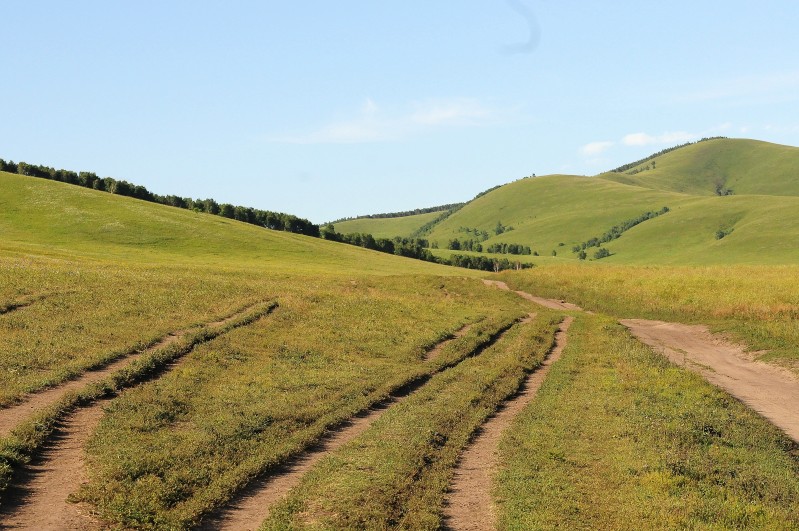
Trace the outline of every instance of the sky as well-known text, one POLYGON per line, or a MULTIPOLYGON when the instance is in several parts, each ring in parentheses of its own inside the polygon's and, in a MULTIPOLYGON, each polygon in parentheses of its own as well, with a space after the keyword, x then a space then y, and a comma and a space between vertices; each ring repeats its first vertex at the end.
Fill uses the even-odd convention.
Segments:
POLYGON ((400 211, 468 200, 487 188, 526 176, 559 173, 594 175, 668 147, 708 136, 740 136, 799 147, 799 1, 675 0, 669 2, 561 0, 500 0, 174 1, 4 0, 1 5, 0 63, 4 73, 0 89, 0 158, 125 179, 160 194, 173 194, 291 213, 319 223, 349 216, 400 211))

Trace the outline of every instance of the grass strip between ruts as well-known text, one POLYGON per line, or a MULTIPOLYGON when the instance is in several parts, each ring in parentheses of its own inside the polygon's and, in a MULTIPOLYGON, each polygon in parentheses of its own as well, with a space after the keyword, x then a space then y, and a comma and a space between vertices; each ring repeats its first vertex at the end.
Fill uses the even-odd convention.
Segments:
POLYGON ((553 344, 555 328, 561 317, 554 313, 542 311, 532 323, 515 326, 479 355, 432 377, 426 385, 389 410, 364 434, 321 462, 286 499, 275 508, 272 515, 263 525, 262 529, 285 529, 306 527, 328 529, 372 529, 393 528, 434 529, 440 526, 442 504, 458 456, 476 430, 496 409, 501 402, 516 392, 527 373, 539 365, 553 344))

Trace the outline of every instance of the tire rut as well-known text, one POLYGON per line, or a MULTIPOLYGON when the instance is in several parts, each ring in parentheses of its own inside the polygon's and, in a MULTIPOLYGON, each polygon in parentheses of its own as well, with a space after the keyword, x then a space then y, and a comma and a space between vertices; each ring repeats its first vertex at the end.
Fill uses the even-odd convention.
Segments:
POLYGON ((42 293, 44 294, 32 295, 25 297, 3 304, 0 308, 0 316, 31 305, 53 295, 48 293, 42 293))
POLYGON ((118 358, 95 369, 90 369, 73 379, 28 395, 20 402, 4 408, 0 410, 0 437, 8 436, 16 426, 32 417, 36 412, 56 403, 69 392, 76 391, 90 384, 99 382, 118 371, 126 368, 145 355, 166 347, 175 343, 193 331, 199 330, 203 327, 216 327, 223 326, 255 308, 259 304, 253 304, 225 318, 192 328, 188 328, 171 332, 163 336, 154 344, 144 349, 138 350, 130 350, 118 358))
MULTIPOLYGON (((227 531, 242 531, 256 530, 269 517, 272 507, 286 496, 290 490, 299 484, 306 473, 321 460, 363 433, 391 407, 422 387, 432 376, 476 355, 495 343, 514 325, 527 323, 535 317, 531 314, 495 334, 492 339, 453 365, 446 365, 434 373, 422 376, 398 389, 389 398, 374 405, 331 431, 309 448, 261 477, 254 480, 234 497, 227 505, 217 512, 210 515, 195 529, 202 531, 220 530, 227 531)), ((431 352, 442 349, 448 343, 466 334, 471 325, 468 325, 434 347, 431 352)))
MULTIPOLYGON (((78 406, 62 419, 58 421, 55 429, 45 444, 36 454, 30 463, 22 468, 9 492, 4 497, 3 506, 0 510, 0 529, 73 530, 91 530, 108 528, 91 516, 91 508, 83 504, 75 504, 68 501, 69 495, 76 492, 82 483, 87 481, 85 462, 85 448, 90 436, 96 429, 104 414, 104 405, 114 398, 110 397, 95 400, 84 406, 78 406)), ((202 341, 190 345, 187 350, 152 374, 148 380, 159 377, 180 365, 184 358, 202 341)), ((209 323, 205 327, 217 328, 246 317, 256 307, 264 303, 257 303, 221 320, 209 323)), ((246 326, 270 313, 277 305, 271 304, 261 312, 228 330, 220 331, 214 338, 241 326, 246 326)), ((126 389, 134 388, 139 384, 134 384, 126 389)))
POLYGON ((560 357, 567 341, 567 332, 574 318, 568 315, 561 323, 555 337, 555 344, 538 368, 527 376, 514 396, 505 401, 493 416, 482 425, 471 443, 462 454, 450 485, 450 492, 445 504, 444 517, 445 529, 474 531, 495 529, 496 517, 491 494, 493 478, 497 469, 497 447, 502 434, 522 410, 533 400, 552 366, 560 357))

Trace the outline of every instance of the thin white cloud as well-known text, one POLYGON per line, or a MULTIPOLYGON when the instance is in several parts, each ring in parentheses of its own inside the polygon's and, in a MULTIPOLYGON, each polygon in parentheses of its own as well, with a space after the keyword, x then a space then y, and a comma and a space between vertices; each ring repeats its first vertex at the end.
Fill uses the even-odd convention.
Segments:
POLYGON ((615 145, 615 142, 609 141, 597 141, 595 142, 591 142, 581 147, 580 150, 581 153, 586 156, 596 156, 602 153, 615 145))
POLYGON ((470 127, 487 125, 499 122, 503 113, 485 106, 476 99, 464 98, 446 100, 434 100, 411 103, 404 111, 397 113, 386 112, 371 99, 367 99, 353 118, 321 126, 309 132, 296 135, 269 137, 268 141, 278 143, 313 144, 345 144, 379 142, 402 138, 437 128, 450 127, 470 127))
POLYGON ((622 144, 629 146, 641 146, 682 143, 693 141, 698 139, 699 135, 683 131, 669 132, 654 136, 643 132, 628 134, 622 138, 622 144))
POLYGON ((477 100, 464 98, 452 100, 418 103, 413 106, 417 108, 409 117, 410 121, 416 124, 428 126, 450 126, 479 125, 493 119, 495 112, 485 107, 477 100))

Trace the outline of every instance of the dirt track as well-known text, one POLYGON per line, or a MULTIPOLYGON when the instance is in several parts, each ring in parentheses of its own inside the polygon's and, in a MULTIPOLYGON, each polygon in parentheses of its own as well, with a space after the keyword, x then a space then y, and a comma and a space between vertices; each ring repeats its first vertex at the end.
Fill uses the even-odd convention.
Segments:
POLYGON ((561 324, 555 338, 555 346, 538 369, 530 374, 523 383, 517 395, 505 402, 495 415, 482 426, 478 435, 462 455, 455 473, 446 504, 444 521, 446 528, 454 530, 488 530, 495 529, 496 519, 491 493, 493 477, 497 467, 497 449, 500 437, 514 419, 534 398, 546 377, 552 365, 559 359, 566 344, 566 333, 574 318, 568 316, 561 324))
MULTIPOLYGON (((625 326, 641 341, 667 356, 674 363, 685 367, 699 374, 711 383, 723 389, 743 402, 781 429, 795 441, 799 442, 799 381, 794 374, 770 364, 752 360, 752 355, 747 355, 744 347, 730 343, 712 335, 705 326, 636 319, 628 319, 619 321, 625 326)), ((576 306, 566 302, 539 298, 523 292, 517 291, 524 298, 551 308, 581 310, 576 306)), ((486 284, 509 290, 507 285, 502 281, 483 280, 486 284)))
MULTIPOLYGON (((80 485, 87 480, 85 470, 85 445, 104 415, 103 406, 107 399, 77 409, 61 421, 46 445, 29 466, 25 466, 9 494, 10 502, 4 499, 0 517, 0 529, 65 530, 86 530, 101 529, 102 525, 89 515, 86 507, 68 502, 67 497, 78 490, 80 485)), ((256 305, 252 305, 226 318, 205 325, 212 327, 222 326, 248 313, 256 305)), ((175 341, 187 333, 187 331, 166 337, 161 344, 150 347, 149 351, 175 341)), ((177 366, 181 360, 177 360, 164 368, 170 370, 177 366)), ((64 395, 66 385, 52 390, 64 395)), ((94 379, 99 371, 94 371, 89 376, 94 379)), ((126 358, 122 362, 129 363, 132 359, 126 358)), ((271 305, 264 315, 273 309, 271 305)))
MULTIPOLYGON (((579 306, 565 301, 554 299, 549 299, 535 296, 529 293, 522 291, 515 291, 513 292, 525 299, 538 304, 547 308, 558 310, 563 310, 584 311, 579 306)), ((485 279, 483 281, 486 285, 493 286, 503 290, 510 291, 510 289, 505 282, 485 279)))
MULTIPOLYGON (((226 507, 218 513, 207 518, 199 529, 206 530, 248 531, 257 529, 263 521, 269 517, 272 507, 300 482, 305 474, 320 460, 363 433, 393 405, 405 398, 425 383, 426 378, 408 386, 387 400, 371 408, 363 414, 355 417, 337 430, 329 434, 310 450, 300 455, 282 467, 263 478, 256 480, 242 492, 226 507)), ((428 353, 434 357, 446 344, 466 334, 471 325, 467 325, 455 333, 448 339, 441 342, 428 353)), ((533 318, 535 314, 531 314, 519 322, 526 325, 533 318)), ((425 361, 431 359, 426 356, 425 361)))
POLYGON ((301 481, 304 475, 319 461, 368 429, 388 408, 400 399, 393 398, 369 410, 366 414, 354 418, 338 431, 332 433, 309 451, 301 455, 269 476, 255 481, 249 486, 220 513, 211 518, 199 528, 203 530, 230 530, 243 531, 256 530, 269 515, 273 505, 280 500, 301 481))
MULTIPOLYGON (((77 391, 90 384, 99 382, 116 372, 127 367, 136 360, 147 354, 166 347, 174 343, 195 329, 185 329, 169 333, 161 338, 157 343, 144 350, 137 351, 113 361, 100 368, 87 371, 78 377, 56 386, 29 395, 19 403, 0 410, 0 437, 7 436, 18 425, 28 419, 36 412, 59 401, 63 396, 72 391, 77 391)), ((222 326, 251 310, 255 306, 249 306, 226 318, 205 324, 206 327, 215 327, 222 326)))
POLYGON ((780 368, 762 362, 754 361, 745 352, 743 347, 724 341, 712 335, 705 326, 697 325, 688 325, 636 319, 621 320, 638 339, 665 355, 674 363, 685 367, 701 375, 710 382, 722 388, 745 403, 780 428, 794 440, 799 442, 799 380, 780 368))
POLYGON ((55 433, 50 443, 25 471, 22 478, 23 486, 13 493, 14 499, 0 514, 0 528, 40 530, 92 530, 103 528, 87 512, 85 507, 67 502, 67 497, 77 490, 78 486, 87 480, 84 461, 84 449, 90 435, 98 425, 103 415, 102 405, 98 402, 91 407, 79 410, 69 417, 55 433))
POLYGON ((428 362, 434 360, 442 351, 445 346, 451 341, 458 338, 462 337, 471 329, 472 325, 466 325, 451 335, 449 339, 440 342, 433 348, 426 352, 423 357, 423 361, 428 362))

